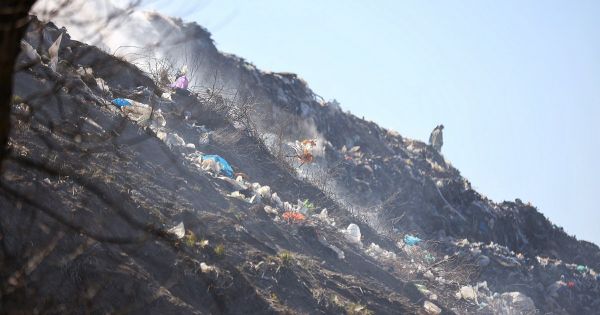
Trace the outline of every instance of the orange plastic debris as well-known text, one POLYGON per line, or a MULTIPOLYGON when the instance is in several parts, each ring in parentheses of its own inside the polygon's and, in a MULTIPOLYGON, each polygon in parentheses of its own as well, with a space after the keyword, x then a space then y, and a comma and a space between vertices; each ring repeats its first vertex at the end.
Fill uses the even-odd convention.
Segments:
POLYGON ((312 148, 317 145, 315 140, 304 140, 300 142, 298 141, 291 147, 295 150, 295 154, 287 157, 294 157, 298 159, 300 163, 300 167, 305 164, 309 164, 313 161, 314 157, 312 153, 312 148))
POLYGON ((289 223, 297 223, 305 220, 306 219, 304 215, 302 213, 290 211, 288 211, 283 213, 282 218, 289 223))
POLYGON ((314 157, 312 153, 312 149, 317 145, 316 140, 312 139, 305 139, 300 142, 299 146, 297 145, 295 149, 296 153, 296 156, 300 162, 300 166, 307 164, 312 163, 314 157))
POLYGON ((301 143, 303 147, 308 146, 316 146, 316 140, 312 139, 305 139, 307 140, 303 140, 301 143))

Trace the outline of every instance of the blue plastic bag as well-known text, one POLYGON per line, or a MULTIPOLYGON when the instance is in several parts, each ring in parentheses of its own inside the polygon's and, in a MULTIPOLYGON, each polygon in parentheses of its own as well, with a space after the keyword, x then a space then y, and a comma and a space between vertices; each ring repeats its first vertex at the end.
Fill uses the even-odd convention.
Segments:
POLYGON ((127 99, 121 98, 115 98, 117 99, 113 99, 112 102, 113 104, 121 108, 121 107, 130 106, 132 105, 131 101, 127 99))
POLYGON ((422 241, 421 239, 415 236, 408 234, 407 233, 404 237, 404 243, 410 246, 412 246, 416 245, 422 241))
POLYGON ((232 168, 228 162, 224 159, 218 155, 204 155, 202 160, 213 160, 219 164, 221 168, 221 173, 228 177, 233 178, 234 173, 232 168))

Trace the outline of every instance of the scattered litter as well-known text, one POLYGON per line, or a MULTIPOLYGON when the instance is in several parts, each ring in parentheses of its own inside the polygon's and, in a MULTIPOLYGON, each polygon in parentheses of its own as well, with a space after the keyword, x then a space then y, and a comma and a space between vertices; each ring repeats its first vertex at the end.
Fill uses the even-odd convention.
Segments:
POLYGON ((407 233, 404 237, 404 243, 409 246, 414 246, 421 242, 422 240, 419 238, 415 236, 408 234, 407 233))
POLYGON ((316 214, 317 218, 318 218, 322 220, 327 220, 328 218, 328 212, 327 208, 324 208, 317 216, 316 214))
POLYGON ((431 270, 428 270, 422 275, 426 278, 431 280, 435 279, 435 277, 433 273, 432 274, 431 270))
POLYGON ((493 257, 496 262, 497 262, 504 267, 510 268, 515 267, 521 265, 519 261, 515 258, 513 257, 509 257, 502 255, 499 254, 499 255, 493 257))
POLYGON ((146 122, 149 118, 150 119, 153 112, 153 108, 149 105, 128 99, 127 100, 132 106, 120 106, 120 108, 130 120, 140 123, 146 122))
POLYGON ((102 92, 106 93, 110 93, 110 88, 102 78, 95 78, 96 83, 98 87, 102 92))
POLYGON ((263 186, 259 188, 258 188, 255 192, 263 198, 267 198, 271 196, 271 188, 268 186, 263 186))
POLYGON ((353 223, 352 223, 348 225, 347 229, 342 231, 346 236, 347 240, 353 243, 360 244, 361 242, 361 234, 359 226, 353 223))
POLYGON ((578 265, 576 269, 577 271, 581 273, 585 273, 587 271, 587 267, 582 265, 578 265))
POLYGON ((235 180, 231 178, 224 176, 219 176, 216 178, 218 178, 231 184, 234 188, 234 190, 240 191, 248 189, 248 186, 246 185, 241 177, 239 177, 236 179, 235 180))
POLYGON ((271 200, 279 209, 283 208, 283 204, 284 205, 280 198, 277 194, 276 192, 271 195, 271 200))
POLYGON ((185 141, 180 136, 175 133, 171 133, 167 134, 165 139, 164 140, 165 144, 170 148, 176 147, 179 146, 185 146, 185 141))
POLYGON ((284 213, 283 212, 282 219, 289 223, 298 223, 304 221, 306 217, 301 213, 293 211, 288 211, 284 213))
POLYGON ((425 301, 424 303, 424 307, 425 311, 429 314, 436 315, 440 314, 442 311, 438 306, 433 303, 429 301, 425 301))
POLYGON ((116 98, 111 101, 113 104, 121 108, 127 106, 132 106, 132 101, 128 99, 122 98, 116 98))
POLYGON ((90 67, 82 67, 80 66, 76 71, 76 72, 80 77, 85 78, 93 78, 93 69, 90 67))
POLYGON ((85 122, 99 131, 103 133, 104 132, 105 132, 104 128, 100 126, 97 122, 92 119, 88 117, 81 117, 85 122))
POLYGON ((567 283, 567 287, 570 288, 575 288, 576 284, 574 281, 568 281, 567 283))
POLYGON ((483 312, 493 314, 537 314, 536 306, 531 298, 520 292, 507 292, 495 297, 490 301, 489 305, 485 305, 481 310, 483 312))
POLYGON ((466 239, 462 239, 457 242, 456 243, 457 246, 461 247, 465 247, 469 245, 471 243, 467 240, 469 239, 464 238, 466 239))
POLYGON ((155 129, 166 126, 166 120, 163 115, 161 109, 158 109, 152 113, 152 122, 151 127, 155 129))
POLYGON ((425 285, 419 284, 414 284, 415 286, 418 290, 422 294, 427 296, 431 294, 431 292, 425 285))
POLYGON ((307 199, 305 199, 303 203, 303 207, 307 209, 310 212, 314 211, 315 207, 313 203, 312 203, 307 199))
POLYGON ((171 101, 172 101, 171 95, 172 94, 168 92, 164 92, 163 94, 162 92, 161 98, 171 101))
POLYGON ((178 239, 182 239, 185 235, 185 230, 184 223, 182 222, 180 223, 174 227, 173 227, 166 231, 169 233, 177 237, 178 239))
POLYGON ((424 256, 424 258, 427 263, 431 263, 435 262, 436 258, 431 253, 427 252, 426 252, 424 256))
POLYGON ((48 52, 50 59, 49 67, 56 73, 58 61, 58 54, 62 39, 62 33, 61 33, 54 43, 49 47, 48 52))
POLYGON ((152 130, 155 132, 156 137, 160 140, 164 142, 167 136, 167 133, 163 131, 155 129, 156 130, 152 130))
POLYGON ((329 217, 327 208, 323 208, 319 214, 317 214, 313 215, 313 216, 329 225, 334 226, 335 226, 335 219, 331 217, 329 217))
POLYGON ((203 262, 201 263, 200 264, 200 268, 202 273, 206 273, 213 272, 217 269, 213 266, 210 266, 203 262))
POLYGON ((239 192, 241 191, 235 191, 231 193, 226 196, 234 198, 250 203, 253 203, 254 201, 254 196, 251 197, 253 198, 248 198, 243 194, 239 192))
POLYGON ((186 75, 181 75, 183 76, 178 77, 176 81, 169 87, 177 89, 187 90, 189 83, 189 81, 186 75))
POLYGON ((216 161, 212 159, 202 159, 202 157, 200 157, 201 162, 200 165, 201 169, 205 171, 209 171, 215 174, 216 175, 220 173, 221 169, 221 165, 216 161))
POLYGON ((234 176, 238 182, 239 181, 249 180, 249 176, 247 174, 240 172, 236 172, 235 174, 234 172, 234 176))
POLYGON ((388 251, 383 249, 378 245, 374 243, 371 243, 367 249, 365 251, 368 255, 376 259, 396 259, 396 254, 390 251, 388 251))
POLYGON ((462 287, 461 287, 459 292, 457 295, 459 294, 462 299, 467 300, 473 301, 478 304, 477 301, 477 293, 475 289, 471 286, 464 286, 462 287))
POLYGON ((269 214, 272 214, 277 215, 278 213, 277 209, 267 205, 267 206, 264 207, 264 211, 269 214))
POLYGON ((283 210, 288 211, 290 212, 295 210, 293 206, 288 202, 286 201, 287 202, 283 202, 283 210))
POLYGON ((228 162, 224 159, 218 155, 204 155, 202 158, 204 164, 204 161, 211 160, 216 162, 220 167, 220 173, 224 174, 226 176, 232 178, 234 173, 232 168, 228 162))
POLYGON ((294 151, 294 155, 289 157, 294 157, 298 159, 300 163, 300 166, 307 164, 312 163, 314 158, 313 151, 317 144, 315 139, 307 139, 302 141, 297 141, 293 144, 291 146, 294 151))
POLYGON ((298 199, 297 201, 296 210, 297 211, 305 215, 308 215, 309 213, 309 209, 306 207, 304 202, 298 199))

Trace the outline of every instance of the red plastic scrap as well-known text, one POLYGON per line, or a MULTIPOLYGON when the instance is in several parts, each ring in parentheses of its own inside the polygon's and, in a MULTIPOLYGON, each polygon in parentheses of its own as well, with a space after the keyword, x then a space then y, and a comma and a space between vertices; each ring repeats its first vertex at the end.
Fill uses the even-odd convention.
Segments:
POLYGON ((301 213, 292 211, 288 211, 283 213, 282 218, 289 223, 298 223, 305 220, 306 219, 304 215, 301 213))
POLYGON ((568 281, 567 283, 567 287, 570 288, 575 288, 576 285, 574 281, 568 281))
POLYGON ((314 158, 312 154, 305 149, 302 155, 298 156, 299 161, 301 162, 301 166, 305 164, 311 164, 314 158))

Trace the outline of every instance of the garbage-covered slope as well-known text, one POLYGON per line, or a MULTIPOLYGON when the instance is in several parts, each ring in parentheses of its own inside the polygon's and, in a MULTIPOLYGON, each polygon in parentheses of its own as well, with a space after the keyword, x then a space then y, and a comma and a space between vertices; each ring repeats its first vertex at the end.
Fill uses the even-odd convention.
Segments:
MULTIPOLYGON (((10 144, 13 154, 3 170, 1 199, 3 255, 2 282, 2 309, 7 312, 78 313, 86 311, 104 313, 110 312, 175 314, 180 313, 329 313, 374 311, 380 313, 415 312, 415 304, 406 297, 407 285, 366 255, 349 245, 335 228, 314 218, 297 224, 285 222, 262 209, 271 199, 253 203, 229 197, 236 185, 202 170, 185 158, 199 151, 159 136, 177 134, 190 144, 209 131, 211 140, 203 149, 222 156, 254 182, 271 185, 281 199, 296 202, 297 198, 309 198, 329 207, 341 226, 352 219, 313 187, 296 178, 271 157, 261 144, 234 127, 218 112, 213 111, 209 102, 183 91, 173 95, 173 101, 160 100, 157 87, 134 67, 70 39, 63 33, 57 72, 52 71, 44 62, 34 64, 16 74, 14 117, 14 128, 10 144), (161 108, 165 125, 155 129, 133 121, 109 101, 120 95, 161 108), (184 222, 186 235, 181 239, 168 233, 168 229, 184 222), (192 116, 186 121, 180 114, 186 108, 192 116), (342 261, 331 248, 345 251, 342 261)), ((26 40, 43 55, 62 31, 34 22, 26 40)), ((364 230, 365 237, 379 239, 372 231, 364 230)), ((20 64, 28 62, 24 55, 20 64)))
MULTIPOLYGON (((41 62, 23 53, 16 78, 11 149, 13 153, 2 172, 0 201, 2 244, 2 309, 9 312, 76 313, 82 312, 169 313, 379 313, 524 313, 539 312, 594 314, 598 308, 598 247, 570 238, 531 207, 518 202, 496 205, 472 190, 466 180, 430 148, 343 112, 336 103, 320 101, 296 75, 263 73, 237 57, 218 54, 204 31, 202 39, 213 53, 205 59, 206 74, 220 68, 219 83, 237 87, 239 101, 252 96, 256 112, 238 112, 246 107, 227 100, 227 94, 209 85, 209 91, 179 91, 161 98, 169 90, 130 64, 63 36, 55 72, 49 66, 48 49, 63 31, 35 20, 26 39, 40 56, 41 62), (288 141, 316 137, 323 150, 314 163, 300 168, 287 154, 288 141), (239 179, 222 176, 217 165, 198 160, 204 154, 218 154, 242 174, 239 179), (133 100, 134 107, 120 109, 109 101, 119 97, 133 100), (357 224, 363 237, 348 236, 349 223, 357 224), (295 221, 284 212, 304 214, 295 221)), ((179 25, 186 30, 203 30, 197 25, 179 25)))
MULTIPOLYGON (((326 101, 309 89, 308 84, 295 74, 263 72, 240 57, 218 52, 214 46, 208 32, 195 23, 186 23, 154 13, 144 13, 144 17, 151 22, 149 28, 164 28, 164 25, 174 24, 167 38, 175 43, 166 42, 159 50, 170 53, 175 66, 181 66, 191 59, 188 55, 197 53, 196 59, 202 60, 195 77, 199 91, 216 86, 230 92, 253 97, 258 105, 255 117, 263 139, 273 152, 277 153, 279 147, 298 139, 318 138, 324 150, 323 156, 317 158, 317 164, 337 180, 328 188, 349 206, 361 210, 378 208, 376 224, 383 228, 415 231, 431 236, 467 237, 478 241, 499 243, 517 251, 522 251, 532 255, 546 255, 559 259, 567 258, 600 269, 600 251, 596 245, 583 241, 578 241, 550 222, 532 205, 520 201, 495 203, 471 188, 470 183, 440 155, 424 143, 400 136, 397 132, 380 127, 374 123, 344 112, 336 101, 326 101), (405 219, 393 221, 401 216, 405 219), (183 50, 186 54, 176 54, 183 50)), ((310 181, 314 178, 309 171, 303 171, 310 181)))

